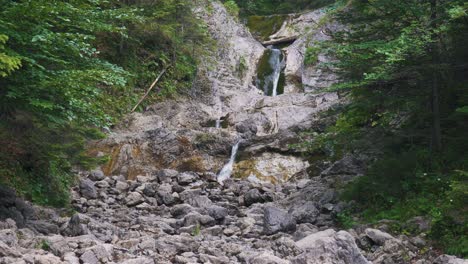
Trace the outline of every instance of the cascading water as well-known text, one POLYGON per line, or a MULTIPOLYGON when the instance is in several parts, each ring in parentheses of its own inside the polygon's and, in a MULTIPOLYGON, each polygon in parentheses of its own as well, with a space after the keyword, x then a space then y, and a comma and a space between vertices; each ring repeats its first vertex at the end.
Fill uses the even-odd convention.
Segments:
POLYGON ((225 180, 229 179, 231 175, 233 170, 233 166, 237 153, 239 145, 241 142, 241 140, 240 140, 232 147, 231 156, 229 162, 225 164, 220 172, 217 177, 217 181, 222 185, 225 180))
POLYGON ((285 66, 285 62, 283 54, 281 50, 277 49, 272 46, 269 46, 260 60, 259 65, 257 69, 257 87, 262 90, 263 90, 265 95, 277 96, 277 95, 283 93, 279 89, 282 72, 285 66))
POLYGON ((221 127, 221 121, 222 123, 221 119, 217 119, 215 122, 215 128, 218 129, 221 127))
POLYGON ((272 52, 269 62, 273 70, 273 72, 271 75, 271 81, 273 85, 272 92, 272 96, 276 96, 277 94, 277 90, 281 72, 282 70, 282 66, 283 62, 282 58, 282 54, 281 50, 271 48, 272 52))

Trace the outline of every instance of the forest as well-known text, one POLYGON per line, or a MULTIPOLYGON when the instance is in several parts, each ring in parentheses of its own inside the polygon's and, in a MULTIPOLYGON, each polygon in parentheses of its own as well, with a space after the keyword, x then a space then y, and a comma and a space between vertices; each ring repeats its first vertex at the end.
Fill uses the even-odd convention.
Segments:
MULTIPOLYGON (((468 254, 467 220, 468 176, 468 2, 464 0, 229 0, 220 2, 240 23, 252 16, 265 16, 298 13, 321 8, 327 13, 321 24, 333 21, 342 25, 341 29, 330 34, 330 38, 305 49, 304 66, 336 69, 340 81, 326 89, 348 99, 346 103, 321 115, 334 123, 323 130, 305 130, 303 140, 294 146, 307 149, 305 156, 312 163, 319 157, 330 162, 337 161, 349 153, 368 157, 369 165, 365 174, 340 188, 340 199, 352 202, 352 206, 336 215, 335 220, 341 228, 350 228, 361 223, 375 223, 383 219, 392 220, 390 230, 409 235, 415 231, 401 224, 416 216, 430 218, 431 228, 426 234, 437 247, 449 254, 467 258, 468 254), (325 55, 336 59, 322 64, 318 58, 325 55)), ((205 0, 124 0, 17 1, 0 0, 0 185, 12 187, 22 197, 38 205, 70 208, 70 189, 78 183, 77 171, 92 169, 109 161, 109 156, 95 157, 88 154, 89 142, 102 139, 128 114, 162 71, 166 71, 157 86, 135 111, 142 112, 150 105, 185 98, 195 99, 196 81, 212 63, 210 57, 217 48, 206 24, 194 10, 205 0)))

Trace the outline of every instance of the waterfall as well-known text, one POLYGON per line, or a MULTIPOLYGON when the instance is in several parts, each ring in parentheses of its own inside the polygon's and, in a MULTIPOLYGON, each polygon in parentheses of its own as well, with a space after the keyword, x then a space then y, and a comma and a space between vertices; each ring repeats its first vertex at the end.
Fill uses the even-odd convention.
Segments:
POLYGON ((219 117, 216 121, 215 126, 216 129, 219 129, 221 126, 221 120, 219 117))
POLYGON ((277 95, 282 93, 282 91, 279 86, 280 86, 281 78, 282 73, 285 67, 285 58, 282 51, 278 49, 273 46, 268 46, 257 67, 257 75, 256 84, 257 88, 263 90, 265 95, 277 96, 277 95))
POLYGON ((221 171, 220 172, 217 177, 217 181, 222 185, 224 181, 230 178, 233 168, 233 166, 237 153, 239 145, 241 142, 241 140, 240 140, 232 147, 231 156, 229 162, 225 164, 221 171))
POLYGON ((269 63, 273 71, 271 75, 270 80, 273 86, 272 89, 272 96, 277 96, 277 90, 280 77, 282 69, 283 62, 281 58, 282 54, 281 50, 277 49, 274 48, 270 46, 269 49, 271 49, 271 56, 269 60, 269 63))

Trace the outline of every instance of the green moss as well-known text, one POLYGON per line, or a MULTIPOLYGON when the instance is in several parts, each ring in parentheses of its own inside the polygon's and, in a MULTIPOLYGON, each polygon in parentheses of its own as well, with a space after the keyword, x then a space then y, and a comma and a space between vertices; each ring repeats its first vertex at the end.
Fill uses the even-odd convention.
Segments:
POLYGON ((251 33, 261 41, 267 40, 269 36, 273 34, 279 30, 288 16, 286 15, 275 15, 271 16, 252 16, 248 17, 247 22, 247 27, 250 29, 251 33))

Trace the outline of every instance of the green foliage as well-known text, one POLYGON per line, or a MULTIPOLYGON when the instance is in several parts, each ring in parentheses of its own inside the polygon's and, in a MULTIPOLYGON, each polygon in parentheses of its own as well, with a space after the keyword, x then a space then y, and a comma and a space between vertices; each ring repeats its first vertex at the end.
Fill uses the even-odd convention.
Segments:
POLYGON ((0 77, 4 77, 8 76, 11 72, 20 68, 21 64, 21 59, 17 57, 8 55, 6 54, 5 45, 8 39, 8 36, 1 34, 0 35, 0 77))
POLYGON ((336 220, 341 227, 345 229, 349 229, 354 227, 357 223, 353 218, 352 214, 346 211, 344 212, 338 213, 336 216, 336 220))
POLYGON ((86 169, 95 166, 101 160, 88 157, 84 147, 87 140, 102 137, 100 130, 111 127, 124 114, 128 112, 163 68, 172 65, 159 84, 159 93, 150 95, 141 107, 164 97, 185 93, 191 85, 201 56, 206 52, 207 35, 206 28, 192 13, 193 2, 188 0, 138 1, 97 1, 78 0, 68 1, 12 1, 0 0, 0 86, 0 142, 3 146, 0 152, 0 183, 15 187, 19 193, 37 203, 64 207, 68 202, 68 191, 74 180, 72 170, 76 165, 86 169))
POLYGON ((36 247, 45 251, 50 251, 51 247, 50 249, 50 245, 48 241, 44 239, 42 239, 38 244, 36 247))
MULTIPOLYGON (((415 216, 424 216, 434 221, 430 234, 436 244, 447 252, 466 257, 467 212, 465 203, 468 197, 466 175, 468 142, 465 133, 468 123, 465 109, 468 104, 467 67, 468 53, 464 46, 468 40, 466 18, 466 2, 437 0, 431 7, 431 1, 416 1, 375 0, 371 1, 340 1, 341 5, 329 9, 329 15, 343 23, 346 29, 333 33, 331 41, 324 43, 321 48, 338 61, 331 64, 338 72, 343 81, 331 88, 349 96, 350 102, 342 107, 334 125, 321 134, 305 137, 305 142, 299 145, 307 148, 312 156, 318 153, 326 153, 337 159, 344 153, 364 153, 376 158, 370 165, 366 174, 347 186, 343 192, 343 197, 357 202, 356 214, 371 222, 383 219, 392 219, 401 222, 400 232, 413 232, 404 227, 404 222, 415 216), (435 120, 440 120, 442 148, 433 146, 435 120), (436 112, 432 106, 436 104, 441 111, 436 112), (433 101, 436 93, 439 100, 433 101)), ((314 51, 305 57, 314 63, 314 51)))
POLYGON ((303 12, 304 10, 313 9, 319 8, 330 4, 334 2, 334 0, 235 0, 240 8, 241 16, 262 15, 281 14, 285 14, 299 12, 303 12))
POLYGON ((315 46, 312 46, 307 48, 304 57, 304 64, 307 65, 307 66, 316 64, 318 61, 318 57, 320 50, 320 48, 315 46))
POLYGON ((233 15, 232 16, 237 18, 239 16, 239 12, 240 10, 237 4, 234 0, 228 0, 223 3, 225 7, 229 14, 233 15))
POLYGON ((250 30, 254 36, 261 40, 267 40, 269 36, 273 34, 279 30, 287 17, 286 15, 273 15, 271 16, 249 16, 247 20, 247 25, 250 30))
POLYGON ((199 223, 197 223, 193 231, 192 232, 192 236, 199 236, 201 233, 201 227, 199 223))

